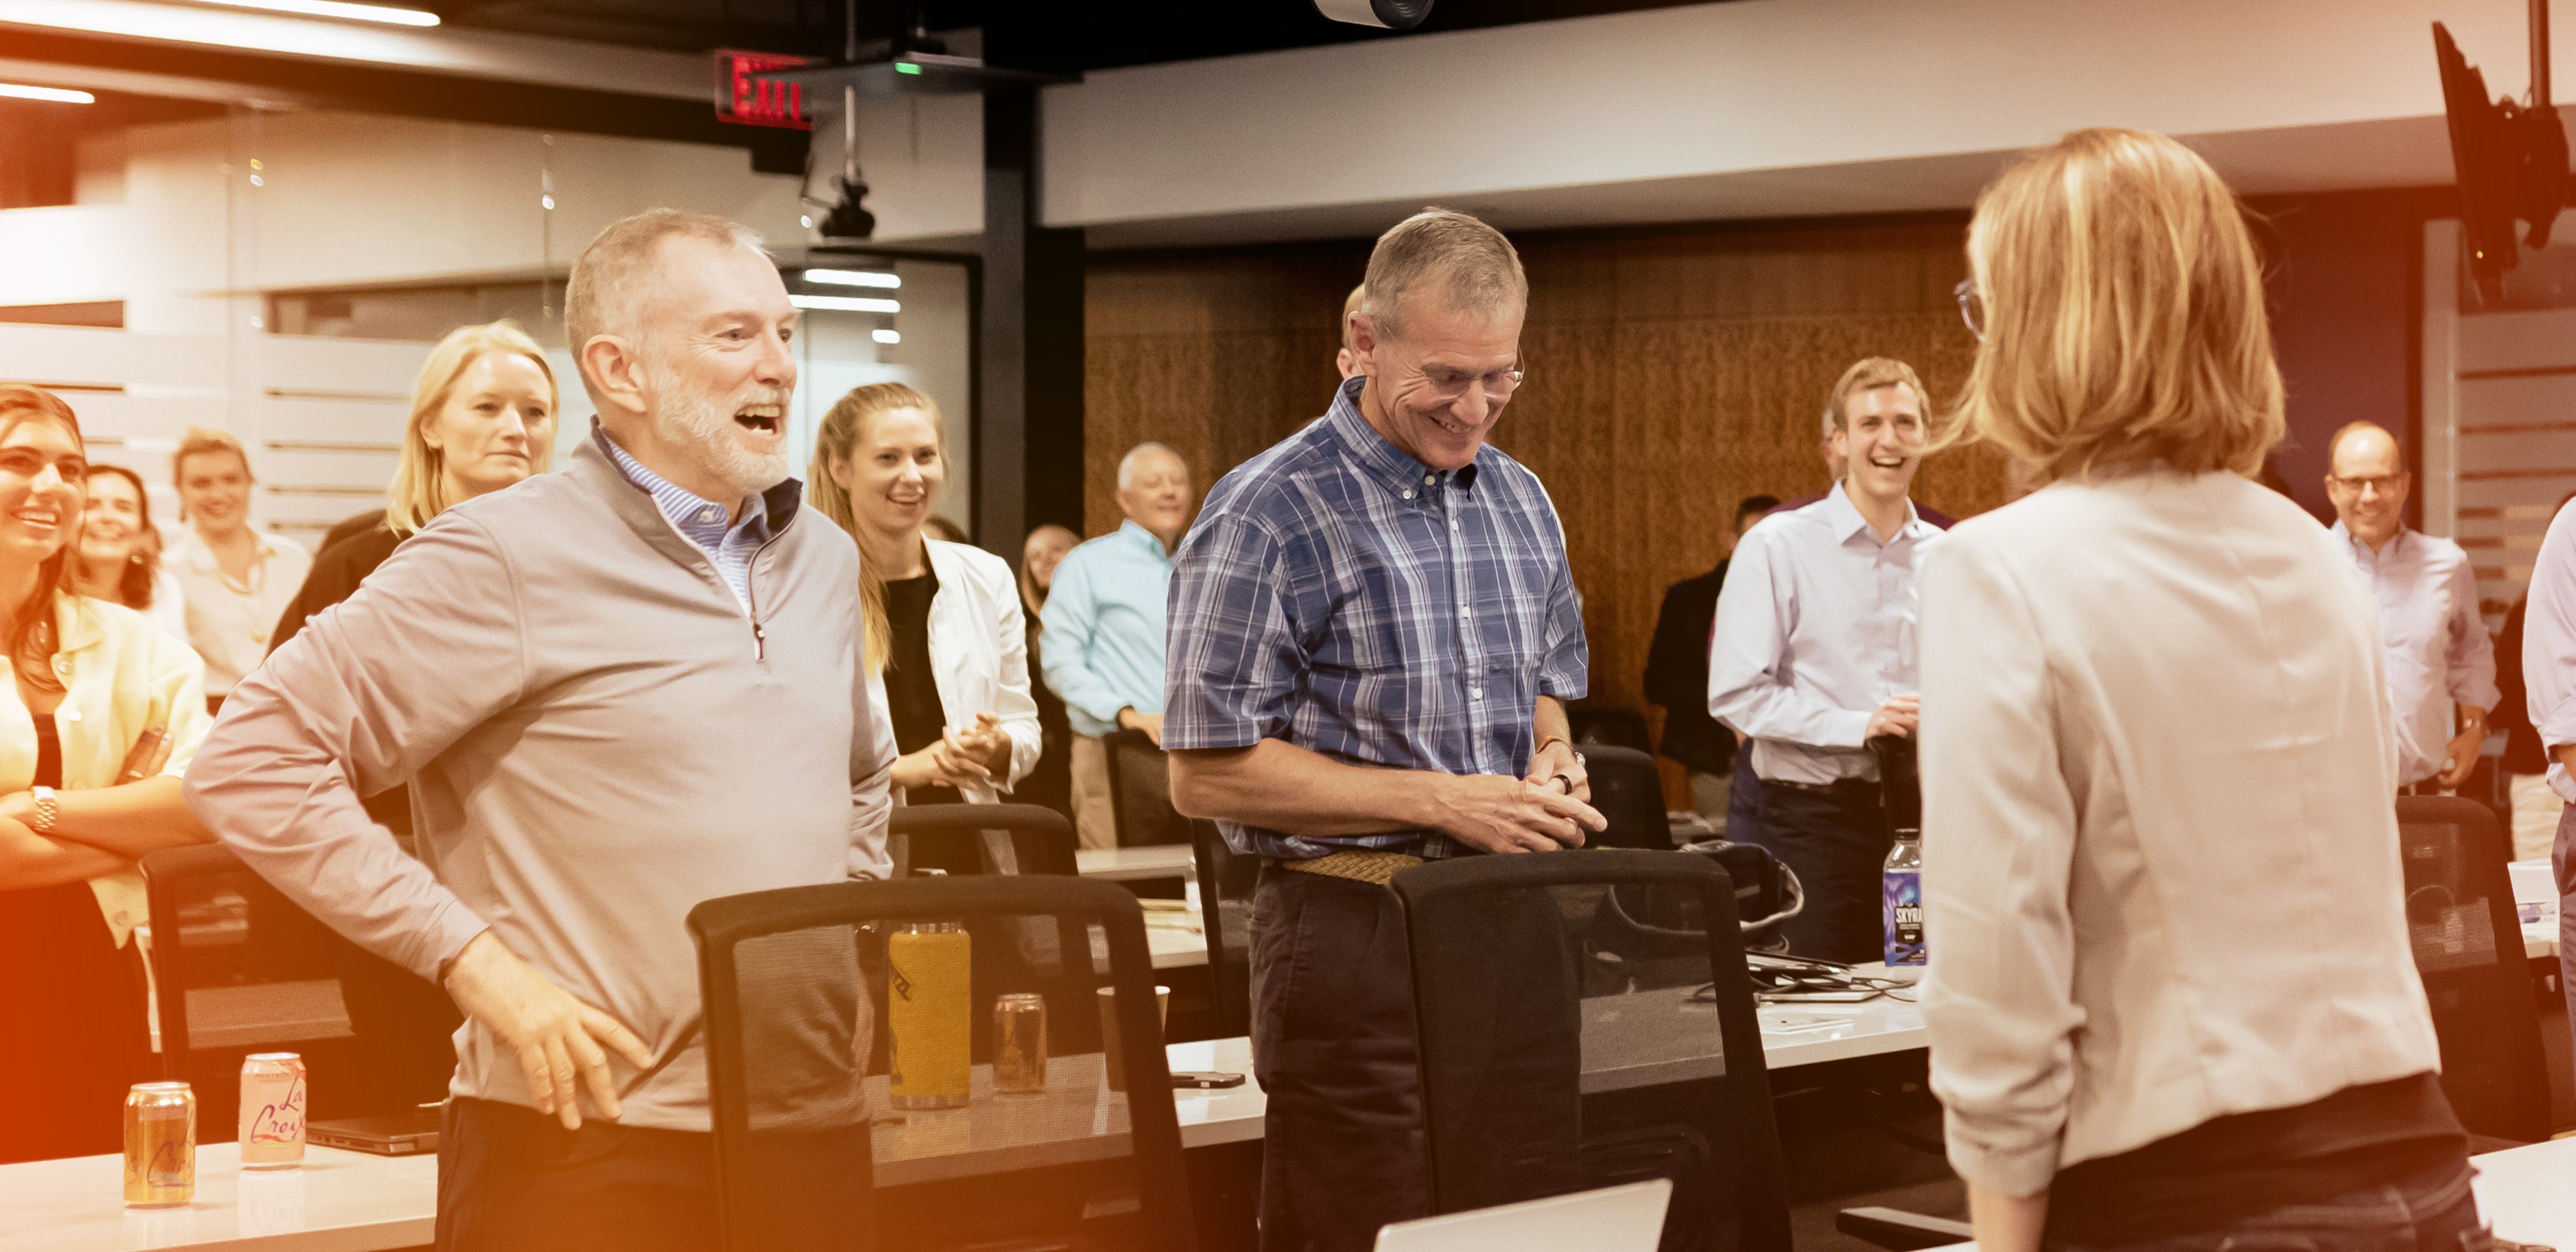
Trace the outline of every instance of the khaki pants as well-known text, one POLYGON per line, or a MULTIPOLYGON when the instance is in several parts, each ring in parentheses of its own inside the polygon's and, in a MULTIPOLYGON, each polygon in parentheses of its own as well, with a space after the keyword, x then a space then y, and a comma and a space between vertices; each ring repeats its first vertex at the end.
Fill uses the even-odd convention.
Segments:
POLYGON ((1072 737, 1069 760, 1071 792, 1079 845, 1084 848, 1111 848, 1119 846, 1111 798, 1107 752, 1101 738, 1077 734, 1072 737))
POLYGON ((2550 789, 2545 775, 2510 775, 2509 793, 2512 816, 2511 857, 2517 861, 2550 857, 2564 803, 2550 789))

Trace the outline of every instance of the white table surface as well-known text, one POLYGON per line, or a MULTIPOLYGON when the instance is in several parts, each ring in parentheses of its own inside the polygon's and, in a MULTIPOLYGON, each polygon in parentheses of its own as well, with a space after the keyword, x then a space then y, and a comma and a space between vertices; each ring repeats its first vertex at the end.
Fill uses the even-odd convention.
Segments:
POLYGON ((2523 923, 2521 927, 2527 956, 2534 959, 2554 958, 2557 954, 2557 924, 2553 921, 2523 923))
MULTIPOLYGON (((114 1155, 0 1166, 0 1252, 78 1252, 181 1247, 269 1252, 365 1252, 426 1244, 431 1240, 437 1165, 433 1156, 391 1158, 313 1147, 302 1170, 242 1174, 235 1145, 226 1142, 200 1148, 197 1199, 184 1209, 127 1211, 120 1205, 121 1159, 114 1155)), ((1919 1011, 1910 1005, 1882 999, 1868 1004, 1776 1006, 1759 1010, 1767 1064, 1772 1070, 1926 1046, 1919 1011)), ((1267 1098, 1253 1079, 1249 1039, 1237 1038, 1168 1045, 1166 1062, 1173 1071, 1221 1071, 1247 1075, 1239 1088, 1174 1090, 1174 1099, 1183 1145, 1193 1149, 1260 1138, 1267 1098)), ((2576 1252, 2576 1236, 2559 1245, 2576 1252)))
POLYGON ((1175 844, 1076 850, 1077 866, 1081 876, 1115 881, 1160 878, 1187 877, 1194 873, 1192 847, 1175 844))

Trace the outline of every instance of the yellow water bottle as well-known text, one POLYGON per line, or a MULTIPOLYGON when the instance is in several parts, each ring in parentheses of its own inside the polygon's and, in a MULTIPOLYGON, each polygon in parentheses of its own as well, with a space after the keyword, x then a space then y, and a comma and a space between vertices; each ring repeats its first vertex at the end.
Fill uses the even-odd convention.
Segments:
POLYGON ((888 937, 889 1092, 894 1109, 927 1110, 965 1107, 969 1103, 972 1057, 971 936, 960 921, 906 922, 888 937))

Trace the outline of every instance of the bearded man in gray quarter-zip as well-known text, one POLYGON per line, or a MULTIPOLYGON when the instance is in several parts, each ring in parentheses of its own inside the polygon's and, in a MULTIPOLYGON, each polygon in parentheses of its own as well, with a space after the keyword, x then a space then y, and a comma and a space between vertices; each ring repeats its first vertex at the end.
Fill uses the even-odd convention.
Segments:
POLYGON ((885 874, 892 732, 867 695, 854 545, 842 530, 801 513, 784 454, 796 312, 756 236, 721 218, 658 209, 613 223, 582 253, 566 289, 566 331, 599 418, 566 469, 448 509, 238 686, 188 774, 193 811, 261 875, 349 938, 447 988, 467 1017, 440 1155, 437 1242, 442 1250, 706 1248, 717 1243, 708 1096, 689 908, 709 897, 885 874), (360 808, 360 797, 410 783, 420 858, 413 862, 360 808))

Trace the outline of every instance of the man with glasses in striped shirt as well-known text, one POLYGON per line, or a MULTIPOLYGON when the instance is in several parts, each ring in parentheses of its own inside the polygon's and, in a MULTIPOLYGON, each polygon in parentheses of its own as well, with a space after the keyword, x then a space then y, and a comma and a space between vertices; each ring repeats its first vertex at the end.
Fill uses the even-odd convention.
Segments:
POLYGON ((1524 375, 1518 348, 1528 286, 1512 246, 1488 225, 1462 214, 1429 209, 1379 239, 1349 331, 1359 364, 1322 418, 1217 483, 1178 555, 1172 588, 1165 731, 1175 806, 1217 820, 1234 851, 1263 858, 1251 945, 1256 1066, 1268 1100, 1261 1216, 1264 1249, 1366 1250, 1380 1225, 1428 1212, 1420 1092, 1403 921, 1387 878, 1428 858, 1569 848, 1605 827, 1569 737, 1564 702, 1584 695, 1589 657, 1558 518, 1535 475, 1485 442, 1524 375))

